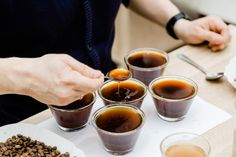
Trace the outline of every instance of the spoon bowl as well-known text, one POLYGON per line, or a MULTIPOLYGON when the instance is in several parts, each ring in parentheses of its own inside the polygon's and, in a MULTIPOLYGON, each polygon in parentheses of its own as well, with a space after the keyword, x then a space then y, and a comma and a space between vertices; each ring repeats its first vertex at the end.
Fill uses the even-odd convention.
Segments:
POLYGON ((183 54, 177 54, 177 57, 182 60, 188 63, 196 68, 202 72, 206 75, 205 78, 206 80, 210 81, 214 81, 218 80, 224 76, 224 73, 222 72, 215 72, 217 73, 208 72, 201 66, 191 59, 185 55, 183 54))
POLYGON ((130 71, 126 69, 120 68, 116 68, 118 69, 114 69, 107 73, 108 74, 104 77, 107 78, 110 80, 117 81, 123 81, 128 80, 132 76, 130 71))
POLYGON ((212 81, 217 80, 223 77, 224 75, 224 73, 222 72, 219 72, 215 73, 207 73, 205 78, 207 78, 205 79, 211 81, 214 80, 212 81))

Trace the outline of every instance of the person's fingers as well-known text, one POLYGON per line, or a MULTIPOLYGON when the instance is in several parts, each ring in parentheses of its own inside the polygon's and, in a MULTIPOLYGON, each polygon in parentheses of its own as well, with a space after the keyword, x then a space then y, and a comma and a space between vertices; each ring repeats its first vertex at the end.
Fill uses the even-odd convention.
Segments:
POLYGON ((224 44, 220 44, 222 45, 214 45, 210 47, 212 51, 216 52, 217 51, 221 51, 221 50, 225 49, 226 45, 224 44))
POLYGON ((87 94, 87 93, 82 92, 73 90, 69 90, 71 91, 67 91, 66 93, 61 93, 63 94, 59 95, 57 100, 55 101, 58 103, 53 103, 54 105, 59 106, 64 106, 68 105, 77 100, 81 100, 83 97, 83 96, 87 94))
POLYGON ((69 56, 68 56, 64 58, 66 59, 65 60, 68 65, 74 70, 79 72, 83 75, 90 78, 99 78, 104 75, 98 70, 93 69, 88 66, 84 64, 69 56))
POLYGON ((225 40, 224 40, 223 36, 217 33, 207 30, 201 29, 198 33, 199 38, 201 38, 203 40, 208 41, 210 45, 216 45, 224 43, 225 40))
POLYGON ((226 46, 229 42, 231 37, 229 29, 226 23, 224 23, 224 21, 218 17, 214 16, 208 16, 209 20, 210 18, 209 23, 209 30, 214 31, 214 32, 219 34, 223 37, 225 45, 226 43, 226 46))
POLYGON ((228 45, 228 43, 229 43, 231 39, 231 35, 229 30, 228 27, 227 28, 222 30, 221 34, 225 40, 225 44, 228 45))
POLYGON ((71 78, 71 82, 73 82, 73 89, 76 91, 85 92, 83 93, 88 93, 96 91, 102 84, 104 80, 103 77, 97 78, 93 79, 85 76, 81 74, 78 72, 74 71, 73 76, 71 78))

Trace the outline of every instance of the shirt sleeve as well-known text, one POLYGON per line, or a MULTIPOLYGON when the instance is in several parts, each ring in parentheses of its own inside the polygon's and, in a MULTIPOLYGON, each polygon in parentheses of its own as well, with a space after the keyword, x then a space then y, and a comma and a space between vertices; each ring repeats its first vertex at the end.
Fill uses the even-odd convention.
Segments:
POLYGON ((122 2, 127 8, 129 4, 129 0, 122 0, 122 2))

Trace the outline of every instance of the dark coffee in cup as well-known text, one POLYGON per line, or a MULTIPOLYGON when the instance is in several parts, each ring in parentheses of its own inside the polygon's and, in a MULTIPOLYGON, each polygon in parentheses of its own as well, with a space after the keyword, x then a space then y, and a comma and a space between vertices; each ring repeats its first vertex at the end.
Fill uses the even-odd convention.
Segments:
POLYGON ((87 123, 90 115, 91 110, 96 98, 94 93, 90 93, 86 95, 80 100, 78 100, 66 106, 59 106, 49 105, 49 109, 50 108, 53 115, 58 124, 61 129, 66 131, 70 131, 84 127, 87 123))
POLYGON ((131 71, 133 78, 135 78, 141 81, 148 86, 151 81, 156 78, 162 75, 166 66, 168 63, 168 55, 163 51, 155 49, 149 48, 139 48, 141 49, 136 49, 131 51, 125 58, 125 62, 129 70, 131 71))
POLYGON ((129 108, 113 108, 109 109, 100 114, 96 119, 96 123, 98 127, 104 130, 111 132, 119 133, 126 132, 133 130, 139 126, 142 122, 142 118, 138 112, 129 108))
POLYGON ((161 97, 169 99, 181 99, 186 98, 194 94, 195 90, 195 88, 193 86, 186 82, 181 80, 163 80, 153 85, 152 90, 153 90, 155 94, 161 97))
POLYGON ((101 92, 104 98, 114 101, 123 102, 132 101, 141 97, 144 95, 144 89, 141 85, 131 82, 113 82, 103 88, 101 92))
POLYGON ((122 155, 132 151, 133 148, 136 142, 142 127, 144 123, 144 114, 141 110, 134 106, 124 104, 122 105, 111 105, 105 106, 101 108, 94 113, 92 117, 92 123, 105 147, 106 151, 110 152, 111 154, 118 155, 122 155))
POLYGON ((140 108, 143 100, 146 94, 146 89, 145 85, 141 82, 137 80, 133 79, 129 79, 131 80, 122 81, 122 82, 113 81, 109 81, 105 82, 103 86, 100 88, 98 93, 104 102, 105 105, 114 104, 124 104, 124 103, 128 104, 133 105, 140 108))
POLYGON ((56 109, 69 110, 73 110, 85 107, 86 106, 92 102, 93 100, 93 95, 94 94, 90 93, 84 96, 83 97, 81 100, 78 100, 68 105, 64 106, 54 106, 53 104, 53 107, 58 108, 56 109))
POLYGON ((164 76, 156 79, 151 82, 149 86, 149 89, 152 95, 154 102, 156 108, 159 116, 163 119, 169 121, 176 121, 180 120, 184 118, 197 92, 197 85, 191 80, 184 77, 178 76, 164 76))
POLYGON ((151 53, 147 51, 139 51, 141 52, 132 55, 128 58, 128 62, 132 65, 142 68, 151 68, 160 66, 166 63, 167 61, 167 59, 162 54, 156 53, 151 53))

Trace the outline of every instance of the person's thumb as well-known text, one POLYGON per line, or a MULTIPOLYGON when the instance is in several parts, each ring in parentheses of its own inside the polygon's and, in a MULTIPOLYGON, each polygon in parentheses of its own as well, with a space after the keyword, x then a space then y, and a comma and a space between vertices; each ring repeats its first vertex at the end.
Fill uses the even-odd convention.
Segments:
POLYGON ((210 45, 217 45, 223 43, 224 43, 224 39, 220 34, 207 30, 201 30, 201 32, 199 32, 199 36, 203 39, 202 40, 208 41, 210 45))

